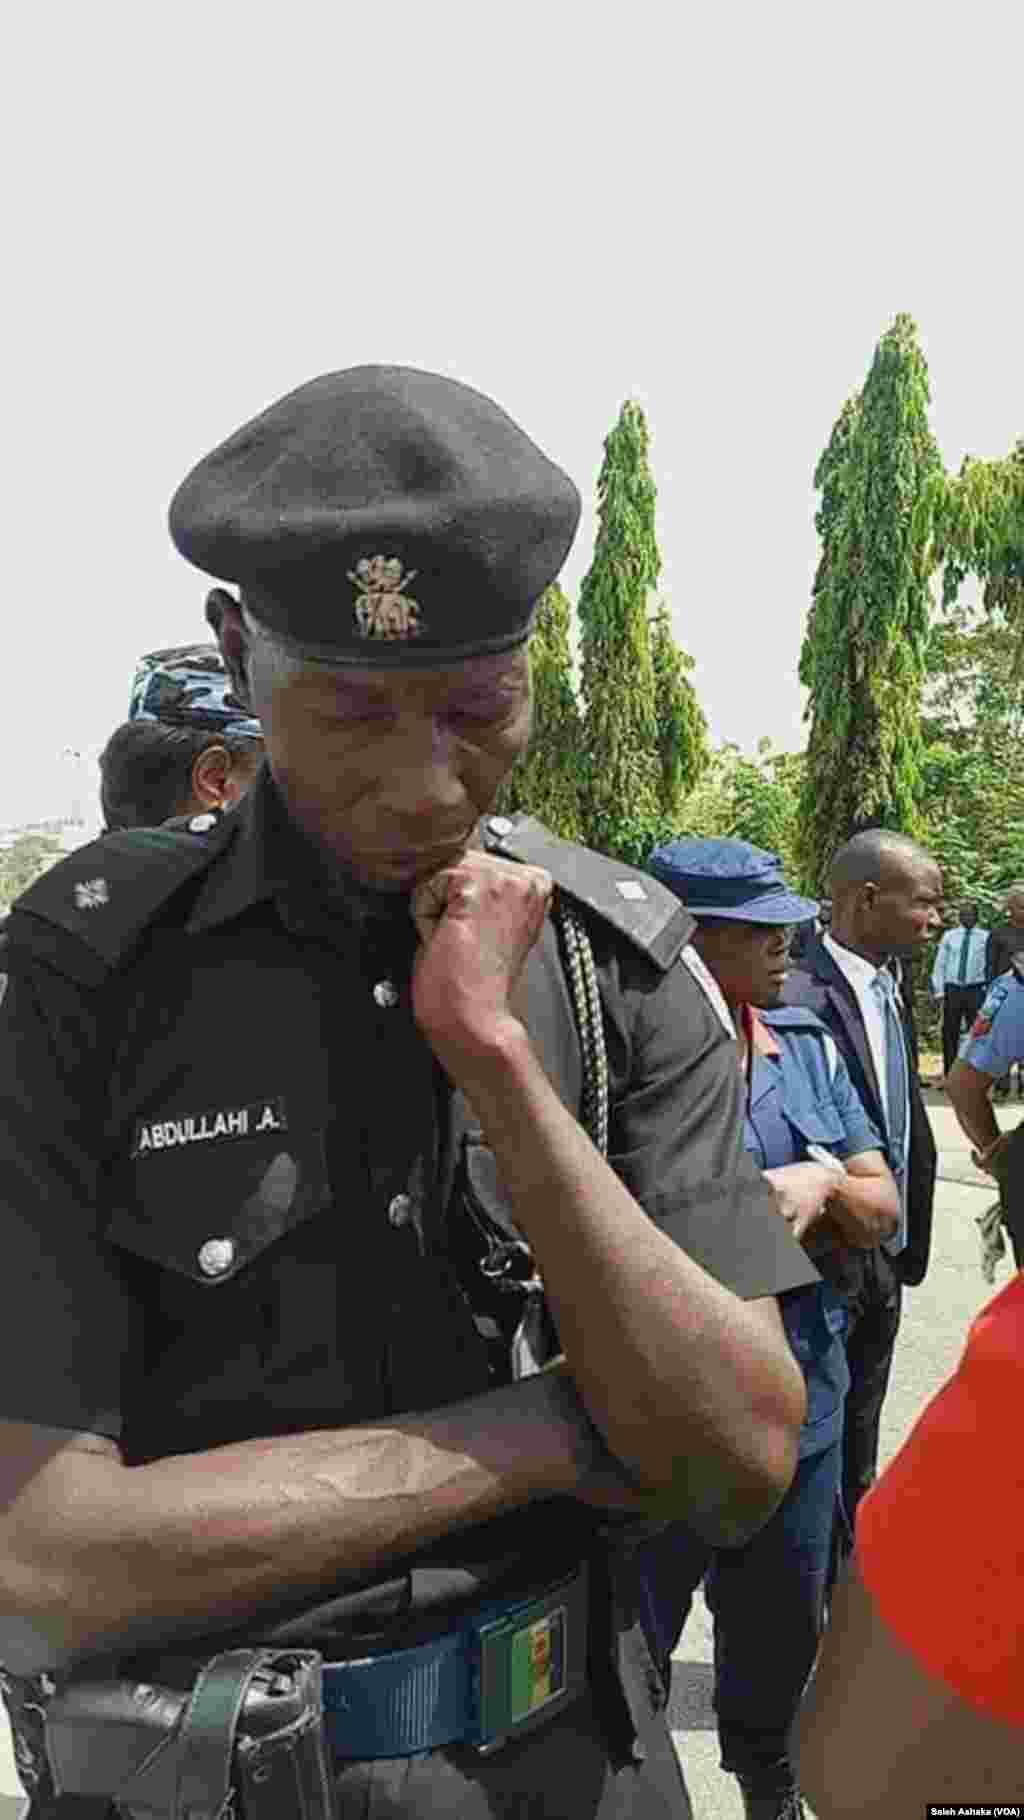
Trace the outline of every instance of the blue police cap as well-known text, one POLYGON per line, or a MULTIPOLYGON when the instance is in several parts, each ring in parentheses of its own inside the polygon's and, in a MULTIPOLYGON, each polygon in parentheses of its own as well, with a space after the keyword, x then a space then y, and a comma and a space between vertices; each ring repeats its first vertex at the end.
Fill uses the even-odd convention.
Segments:
POLYGON ((693 916, 785 925, 811 920, 817 914, 818 902, 797 895, 786 885, 779 857, 737 838, 681 838, 657 847, 650 855, 646 869, 681 899, 693 916))
POLYGON ((139 658, 132 684, 128 718, 258 739, 262 738, 262 725, 231 697, 229 677, 217 646, 195 644, 156 651, 139 658))
POLYGON ((402 367, 365 366, 322 375, 272 405, 206 456, 179 487, 170 507, 170 531, 179 551, 199 569, 237 585, 255 618, 285 641, 331 662, 372 666, 438 664, 508 650, 528 637, 536 602, 561 569, 576 531, 581 504, 575 485, 490 398, 445 376, 402 367))

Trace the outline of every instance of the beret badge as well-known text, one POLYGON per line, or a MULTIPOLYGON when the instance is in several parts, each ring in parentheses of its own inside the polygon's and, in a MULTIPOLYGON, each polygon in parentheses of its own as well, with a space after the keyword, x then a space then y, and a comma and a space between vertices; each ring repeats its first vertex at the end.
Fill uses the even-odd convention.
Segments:
POLYGON ((347 571, 348 578, 358 590, 354 608, 354 618, 360 634, 367 639, 405 639, 417 636, 424 628, 418 602, 404 592, 419 572, 414 569, 403 575, 403 566, 399 558, 378 556, 359 560, 354 571, 347 571))

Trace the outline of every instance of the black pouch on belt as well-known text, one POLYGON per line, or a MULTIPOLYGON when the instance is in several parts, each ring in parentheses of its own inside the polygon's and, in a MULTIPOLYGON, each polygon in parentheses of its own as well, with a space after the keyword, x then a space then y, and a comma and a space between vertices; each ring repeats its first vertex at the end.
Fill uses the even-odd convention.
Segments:
POLYGON ((238 1649, 223 1652, 204 1663, 194 1658, 162 1659, 159 1685, 124 1679, 71 1682, 49 1702, 46 1722, 47 1752, 58 1794, 108 1798, 128 1820, 221 1820, 236 1813, 244 1820, 280 1820, 283 1814, 302 1820, 337 1820, 334 1787, 323 1734, 321 1656, 312 1650, 238 1649))

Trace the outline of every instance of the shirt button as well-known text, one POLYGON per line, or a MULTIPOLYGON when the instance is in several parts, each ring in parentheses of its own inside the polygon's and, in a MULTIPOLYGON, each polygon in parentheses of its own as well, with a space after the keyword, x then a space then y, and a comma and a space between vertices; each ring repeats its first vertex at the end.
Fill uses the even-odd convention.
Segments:
POLYGON ((207 1276, 219 1276, 230 1268, 235 1258, 235 1244, 230 1238, 216 1238, 205 1241, 198 1253, 198 1261, 200 1269, 207 1276))
POLYGON ((410 1196, 403 1194, 398 1194, 391 1201, 388 1208, 388 1218, 392 1227, 399 1228, 405 1225, 411 1216, 413 1203, 410 1196))
POLYGON ((376 1003, 380 1008, 394 1008, 399 1002, 400 994, 398 989, 391 980, 384 980, 377 983, 373 988, 373 996, 376 1003))

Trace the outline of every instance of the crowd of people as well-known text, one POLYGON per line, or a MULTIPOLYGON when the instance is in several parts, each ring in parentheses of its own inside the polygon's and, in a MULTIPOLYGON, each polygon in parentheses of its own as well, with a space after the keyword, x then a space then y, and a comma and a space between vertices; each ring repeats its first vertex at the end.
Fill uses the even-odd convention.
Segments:
MULTIPOLYGON (((1019 1799, 1022 1688, 1013 1570, 1023 1475, 996 1428, 1011 1408, 1023 1301, 1016 1279, 974 1323, 961 1367, 879 1479, 879 1433, 905 1296, 928 1272, 936 1167, 905 968, 940 932, 944 882, 932 855, 898 832, 866 829, 838 848, 821 904, 795 893, 776 858, 739 839, 674 838, 634 870, 490 810, 530 731, 527 643, 534 604, 564 563, 580 513, 575 487, 490 400, 448 379, 392 367, 327 374, 277 403, 200 461, 171 504, 174 543, 216 582, 205 608, 215 638, 143 657, 100 763, 105 836, 49 872, 13 907, 0 953, 0 1191, 6 1231, 0 1676, 33 1820, 160 1811, 142 1779, 159 1744, 178 1800, 216 1816, 234 1787, 245 1814, 523 1816, 647 1820, 693 1812, 666 1722, 674 1650, 701 1584, 714 1620, 715 1707, 723 1767, 737 1779, 747 1820, 900 1816, 941 1800, 1019 1799), (139 1692, 177 1692, 162 1732, 139 1725, 139 1692), (259 1675, 285 1700, 283 1728, 252 1718, 259 1675), (292 1709, 311 1650, 319 1679, 300 1726, 292 1709), (306 1766, 282 1794, 282 1737, 306 1766)), ((968 904, 935 956, 950 1100, 1001 1195, 1018 1265, 1009 1138, 996 1125, 990 1097, 1024 1046, 1024 886, 991 936, 968 904)))
MULTIPOLYGON (((958 925, 945 930, 937 947, 931 974, 931 991, 942 1008, 942 1043, 944 1076, 948 1077, 981 1012, 984 998, 994 981, 1008 975, 1018 954, 1024 951, 1024 880, 1010 885, 1005 902, 1005 921, 989 931, 980 924, 978 904, 966 902, 960 906, 958 925)), ((994 1098, 1007 1098, 1011 1090, 1012 1066, 993 1088, 994 1098)), ((1024 1097, 1024 1075, 1020 1056, 1011 1058, 1017 1069, 1017 1098, 1024 1097)))

